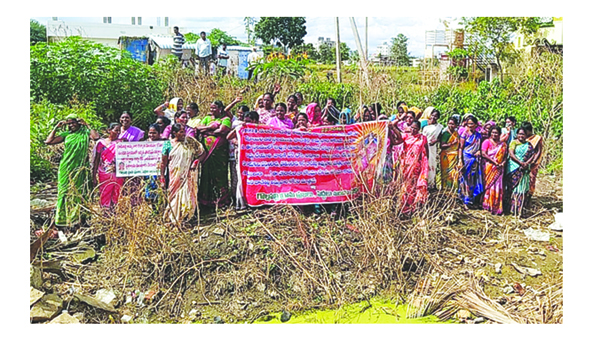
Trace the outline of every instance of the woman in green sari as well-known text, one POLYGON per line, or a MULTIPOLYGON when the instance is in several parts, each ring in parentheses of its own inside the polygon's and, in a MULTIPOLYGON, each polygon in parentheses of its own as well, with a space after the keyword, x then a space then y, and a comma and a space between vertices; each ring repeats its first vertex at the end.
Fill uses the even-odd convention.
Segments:
POLYGON ((201 141, 207 153, 207 157, 202 165, 201 175, 200 179, 198 200, 199 204, 206 206, 224 206, 229 203, 228 163, 229 155, 229 144, 226 137, 231 127, 231 115, 225 108, 221 101, 215 101, 210 106, 211 113, 203 118, 199 126, 195 128, 201 137, 201 141))
POLYGON ((55 223, 58 226, 73 226, 79 224, 82 218, 80 210, 80 205, 88 194, 90 190, 90 169, 88 155, 90 138, 94 140, 98 140, 100 136, 97 132, 89 127, 84 120, 78 118, 73 113, 57 124, 44 142, 48 145, 54 145, 65 142, 65 146, 58 173, 57 196, 55 223), (57 129, 67 126, 68 130, 64 130, 60 133, 56 134, 57 129))
POLYGON ((525 199, 530 187, 530 178, 529 173, 531 164, 533 160, 535 151, 532 145, 526 140, 526 131, 521 127, 517 132, 517 138, 510 143, 509 149, 508 176, 507 198, 511 201, 506 200, 505 203, 507 206, 510 202, 510 212, 517 216, 521 215, 525 199))

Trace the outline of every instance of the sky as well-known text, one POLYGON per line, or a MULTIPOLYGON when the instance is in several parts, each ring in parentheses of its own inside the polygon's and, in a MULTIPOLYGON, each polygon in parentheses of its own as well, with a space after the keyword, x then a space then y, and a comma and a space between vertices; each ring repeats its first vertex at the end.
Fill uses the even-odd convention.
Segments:
MULTIPOLYGON (((365 41, 365 24, 367 20, 368 44, 368 55, 374 54, 377 46, 386 42, 391 46, 392 38, 401 33, 408 38, 407 46, 409 55, 416 57, 423 57, 425 46, 425 30, 444 30, 444 24, 440 21, 447 20, 457 25, 459 17, 354 17, 361 43, 364 49, 365 41)), ((247 42, 247 35, 245 29, 244 17, 169 17, 169 26, 179 26, 182 33, 192 32, 197 33, 204 31, 208 33, 214 28, 222 29, 242 42, 247 42)), ((306 26, 307 34, 304 38, 305 43, 312 43, 316 46, 318 37, 331 38, 332 42, 336 40, 335 24, 335 17, 306 17, 306 26)), ((339 17, 340 41, 346 43, 352 51, 357 49, 349 17, 339 17)), ((58 17, 58 19, 67 23, 84 22, 103 23, 103 17, 58 17)), ((127 17, 112 17, 112 24, 131 24, 131 16, 127 17)), ((147 16, 142 16, 142 25, 157 25, 157 17, 147 16)), ((53 17, 31 17, 44 25, 53 17)), ((161 26, 164 26, 164 19, 161 19, 161 26)), ((257 22, 261 17, 253 17, 257 22)))

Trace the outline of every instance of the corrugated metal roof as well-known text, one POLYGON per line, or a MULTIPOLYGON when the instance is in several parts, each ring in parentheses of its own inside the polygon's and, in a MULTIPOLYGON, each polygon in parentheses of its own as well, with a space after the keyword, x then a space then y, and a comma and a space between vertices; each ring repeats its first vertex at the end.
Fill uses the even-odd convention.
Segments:
MULTIPOLYGON (((171 36, 150 36, 150 39, 156 43, 160 49, 172 49, 173 47, 173 37, 171 36)), ((182 49, 188 49, 193 50, 195 49, 195 45, 193 44, 192 44, 187 43, 183 44, 182 49)))

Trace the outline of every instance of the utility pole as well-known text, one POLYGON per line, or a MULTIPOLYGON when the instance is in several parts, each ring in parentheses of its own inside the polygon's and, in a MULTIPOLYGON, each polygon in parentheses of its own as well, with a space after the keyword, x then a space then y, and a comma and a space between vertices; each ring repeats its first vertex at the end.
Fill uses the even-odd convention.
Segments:
POLYGON ((351 26, 355 39, 356 46, 360 56, 361 64, 361 68, 363 72, 365 81, 367 85, 368 88, 369 86, 369 79, 367 67, 367 63, 363 48, 361 44, 360 40, 355 21, 353 17, 350 17, 350 22, 351 26))
POLYGON ((368 17, 366 17, 365 20, 365 55, 367 58, 368 60, 368 17))
POLYGON ((340 42, 339 21, 339 17, 335 17, 336 31, 336 62, 337 78, 337 82, 340 83, 342 82, 341 73, 341 57, 340 42))

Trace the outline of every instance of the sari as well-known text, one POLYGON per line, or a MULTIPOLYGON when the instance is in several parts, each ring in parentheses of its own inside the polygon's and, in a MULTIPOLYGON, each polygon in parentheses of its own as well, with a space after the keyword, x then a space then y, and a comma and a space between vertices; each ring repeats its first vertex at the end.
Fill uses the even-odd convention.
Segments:
POLYGON ((481 150, 481 135, 478 131, 471 135, 467 130, 461 135, 461 139, 464 139, 465 143, 463 150, 463 170, 459 175, 459 196, 464 203, 472 206, 478 203, 480 197, 484 190, 482 174, 480 161, 481 161, 480 157, 474 155, 481 150))
POLYGON ((442 190, 445 188, 455 190, 458 186, 458 171, 457 167, 458 161, 458 155, 459 137, 457 129, 452 134, 446 129, 442 132, 441 143, 446 144, 454 141, 453 145, 440 151, 441 185, 442 190))
POLYGON ((116 144, 122 140, 114 140, 109 142, 107 139, 102 139, 98 141, 94 150, 94 154, 100 156, 100 162, 98 166, 98 186, 100 197, 100 206, 107 208, 111 208, 117 204, 125 178, 116 176, 116 168, 115 164, 116 152, 116 144))
POLYGON ((165 218, 169 218, 171 222, 176 223, 192 216, 197 207, 198 175, 198 168, 192 170, 191 165, 204 151, 203 147, 198 141, 193 138, 186 136, 184 141, 179 142, 174 139, 164 141, 162 154, 168 156, 169 176, 168 199, 168 204, 165 213, 165 218))
MULTIPOLYGON (((436 177, 438 149, 438 145, 437 143, 433 145, 428 144, 429 156, 429 161, 428 184, 430 188, 436 188, 436 177)), ((426 136, 428 143, 429 143, 437 139, 444 127, 441 124, 437 123, 436 124, 428 125, 424 127, 422 133, 426 136)), ((427 112, 429 108, 424 111, 427 112)))
POLYGON ((66 131, 59 134, 64 140, 64 150, 58 170, 57 197, 55 223, 58 226, 72 226, 78 224, 83 215, 81 214, 80 205, 84 200, 90 186, 88 152, 90 131, 85 127, 82 127, 73 133, 66 131))
POLYGON ((399 181, 401 185, 401 204, 402 202, 401 212, 406 213, 413 212, 418 204, 422 204, 427 200, 428 194, 427 184, 428 166, 428 161, 426 153, 428 143, 426 137, 421 134, 414 135, 402 133, 403 143, 394 147, 396 160, 394 163, 397 176, 396 177, 399 181))
MULTIPOLYGON (((516 162, 511 157, 508 162, 508 184, 507 191, 510 196, 510 209, 511 213, 519 216, 521 215, 526 196, 530 189, 530 174, 526 171, 516 162)), ((531 158, 535 151, 532 145, 528 142, 522 143, 518 140, 513 140, 510 145, 510 149, 514 151, 515 156, 521 161, 525 161, 531 158)))
MULTIPOLYGON (((501 215, 503 211, 502 203, 503 199, 503 180, 504 166, 498 167, 486 160, 484 168, 485 188, 482 205, 483 209, 488 210, 493 214, 497 215, 501 215)), ((507 155, 507 148, 506 143, 500 142, 496 145, 489 139, 482 144, 482 150, 489 156, 498 162, 504 162, 507 155)))
POLYGON ((271 118, 275 116, 275 108, 271 108, 270 110, 267 110, 263 108, 258 108, 260 109, 256 110, 259 115, 259 123, 264 124, 266 124, 271 118))
POLYGON ((292 121, 288 118, 284 118, 284 120, 281 120, 277 117, 272 117, 267 121, 266 125, 272 126, 277 128, 280 129, 293 129, 294 125, 292 121))
MULTIPOLYGON (((186 136, 193 137, 195 138, 196 136, 196 129, 193 127, 186 125, 185 126, 186 136)), ((165 139, 169 139, 170 138, 170 134, 172 129, 172 125, 168 125, 165 129, 161 135, 161 137, 165 139)))
MULTIPOLYGON (((199 186, 199 195, 198 200, 200 204, 213 206, 215 205, 224 206, 229 199, 228 163, 229 159, 229 146, 225 136, 207 136, 203 137, 202 142, 204 148, 208 153, 207 157, 203 163, 202 168, 199 186)), ((213 122, 217 122, 230 128, 231 126, 231 119, 226 116, 219 118, 215 118, 212 116, 206 116, 201 125, 206 126, 213 122)))
POLYGON ((321 115, 322 115, 320 111, 317 112, 315 108, 319 106, 318 105, 317 103, 311 103, 307 106, 306 113, 308 118, 308 122, 309 126, 320 126, 322 123, 321 115))
POLYGON ((122 140, 130 142, 134 142, 142 140, 144 137, 145 132, 142 130, 134 126, 130 126, 128 129, 119 134, 118 139, 122 139, 122 140))

